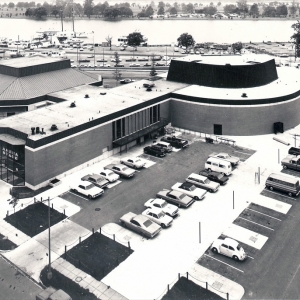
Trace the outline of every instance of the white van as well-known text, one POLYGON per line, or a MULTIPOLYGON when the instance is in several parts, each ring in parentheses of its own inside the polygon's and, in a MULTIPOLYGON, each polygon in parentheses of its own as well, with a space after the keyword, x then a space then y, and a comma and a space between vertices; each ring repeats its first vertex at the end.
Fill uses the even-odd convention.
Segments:
POLYGON ((227 161, 213 157, 209 157, 206 162, 205 165, 205 169, 209 170, 210 171, 214 171, 219 172, 223 174, 228 176, 231 174, 232 170, 231 163, 227 161))

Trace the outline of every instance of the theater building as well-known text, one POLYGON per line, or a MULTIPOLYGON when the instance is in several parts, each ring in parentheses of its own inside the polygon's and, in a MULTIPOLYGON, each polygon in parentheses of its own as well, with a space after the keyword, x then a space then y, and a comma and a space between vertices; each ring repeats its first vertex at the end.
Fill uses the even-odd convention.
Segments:
POLYGON ((22 184, 34 189, 48 184, 51 179, 58 178, 114 154, 140 144, 167 124, 193 131, 219 135, 249 135, 268 134, 274 132, 274 123, 282 125, 278 130, 292 128, 300 123, 299 106, 300 91, 298 82, 299 70, 287 67, 276 68, 274 60, 267 56, 254 56, 250 60, 245 56, 190 56, 172 61, 167 75, 153 78, 155 85, 150 91, 143 86, 147 79, 120 86, 109 90, 86 84, 48 93, 43 96, 54 104, 5 118, 0 121, 0 139, 2 167, 0 178, 15 185, 22 184))

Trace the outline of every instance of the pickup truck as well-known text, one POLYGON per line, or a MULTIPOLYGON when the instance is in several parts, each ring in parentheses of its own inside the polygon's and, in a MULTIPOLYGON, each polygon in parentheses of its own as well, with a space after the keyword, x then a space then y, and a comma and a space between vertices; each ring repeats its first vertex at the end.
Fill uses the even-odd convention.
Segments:
POLYGON ((300 148, 292 147, 291 147, 288 152, 288 154, 293 155, 300 155, 300 148))
POLYGON ((296 171, 300 170, 300 156, 297 156, 289 154, 281 161, 281 165, 282 165, 284 169, 289 169, 298 170, 296 171))
POLYGON ((239 164, 240 160, 238 157, 232 156, 227 153, 218 153, 214 152, 210 154, 209 157, 213 157, 225 160, 231 163, 232 166, 235 166, 239 164))
POLYGON ((109 183, 109 181, 102 176, 97 174, 89 174, 81 178, 82 181, 88 181, 92 183, 96 186, 102 188, 106 187, 109 183))
POLYGON ((111 170, 117 174, 121 175, 120 176, 128 178, 133 177, 136 171, 128 167, 121 164, 110 164, 105 167, 104 168, 104 169, 111 170))

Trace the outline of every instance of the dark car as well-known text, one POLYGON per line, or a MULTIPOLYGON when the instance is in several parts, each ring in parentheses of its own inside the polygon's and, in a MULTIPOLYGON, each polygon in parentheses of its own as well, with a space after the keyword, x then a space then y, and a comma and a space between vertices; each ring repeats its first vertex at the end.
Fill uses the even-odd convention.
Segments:
POLYGON ((145 83, 144 82, 143 87, 150 88, 154 87, 156 85, 153 83, 145 83))
POLYGON ((293 155, 300 155, 300 148, 292 147, 291 147, 288 152, 288 154, 293 155))
POLYGON ((122 64, 115 64, 114 67, 126 67, 122 64))
POLYGON ((161 138, 161 141, 167 142, 171 144, 173 147, 178 148, 185 148, 189 146, 188 140, 183 139, 175 137, 176 136, 165 136, 161 138))
POLYGON ((210 180, 219 183, 221 185, 225 185, 227 182, 229 178, 226 176, 218 172, 210 171, 204 169, 199 172, 199 176, 200 175, 207 177, 210 180))
POLYGON ((164 150, 158 147, 152 146, 148 146, 144 148, 144 153, 147 154, 148 154, 159 157, 164 157, 166 154, 164 150))
POLYGON ((130 83, 136 81, 129 78, 126 78, 121 80, 120 81, 121 84, 125 84, 130 83))

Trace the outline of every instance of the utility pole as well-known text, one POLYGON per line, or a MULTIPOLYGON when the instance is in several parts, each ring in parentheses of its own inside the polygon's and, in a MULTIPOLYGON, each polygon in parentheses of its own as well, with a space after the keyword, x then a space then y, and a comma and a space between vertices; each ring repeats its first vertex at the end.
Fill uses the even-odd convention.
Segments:
POLYGON ((47 276, 49 280, 52 279, 51 264, 51 234, 50 230, 51 226, 50 221, 50 197, 48 197, 48 234, 49 242, 48 246, 49 252, 49 258, 48 271, 47 276))
POLYGON ((289 134, 293 136, 295 144, 295 148, 296 146, 296 141, 298 136, 299 138, 300 134, 289 134))
POLYGON ((60 10, 61 14, 61 19, 62 33, 63 31, 63 10, 62 9, 60 10))

